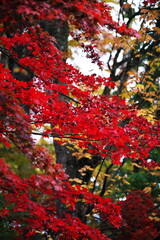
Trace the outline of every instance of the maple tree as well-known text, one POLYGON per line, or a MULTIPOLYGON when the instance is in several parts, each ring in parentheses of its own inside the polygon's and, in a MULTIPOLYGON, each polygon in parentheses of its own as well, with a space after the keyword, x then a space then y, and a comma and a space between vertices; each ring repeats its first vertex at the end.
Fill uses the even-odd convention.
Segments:
MULTIPOLYGON (((130 159, 148 168, 156 168, 160 164, 153 159, 148 160, 151 152, 159 144, 157 132, 159 128, 159 123, 156 119, 152 123, 139 114, 137 105, 122 98, 121 91, 112 95, 116 84, 113 74, 115 70, 113 66, 110 78, 95 75, 85 76, 77 69, 65 61, 67 48, 68 34, 87 52, 88 57, 102 69, 103 65, 96 50, 95 41, 95 36, 98 36, 102 29, 107 28, 112 34, 136 40, 141 34, 124 24, 120 24, 112 19, 110 12, 111 8, 104 1, 68 1, 58 0, 54 1, 22 0, 7 1, 1 0, 0 48, 1 55, 0 70, 1 81, 0 90, 0 139, 7 152, 14 145, 15 149, 23 154, 32 164, 33 171, 26 179, 13 172, 2 154, 0 161, 0 177, 1 199, 0 215, 2 228, 14 231, 15 239, 104 239, 109 239, 110 232, 103 229, 104 223, 108 229, 123 228, 124 221, 127 217, 125 213, 128 201, 132 200, 134 193, 121 203, 115 203, 105 195, 108 186, 107 179, 107 174, 113 165, 123 166, 125 160, 130 159), (33 135, 40 135, 54 138, 55 155, 51 153, 48 149, 35 143, 33 135), (103 183, 98 185, 100 192, 96 190, 99 174, 109 158, 110 164, 104 171, 103 183), (92 188, 88 187, 95 169, 97 172, 92 183, 92 188), (98 94, 99 89, 103 86, 105 90, 103 94, 98 94)), ((153 226, 153 237, 158 236, 158 231, 152 220, 148 220, 147 216, 142 222, 146 227, 153 226)), ((153 1, 144 1, 142 6, 143 10, 155 8, 157 2, 153 1)), ((148 208, 143 207, 148 211, 152 209, 154 204, 151 199, 148 208)), ((146 197, 142 192, 139 199, 146 197)), ((131 226, 131 219, 127 226, 131 226)), ((122 81, 128 81, 125 77, 122 81)), ((111 66, 108 62, 109 70, 111 66)))

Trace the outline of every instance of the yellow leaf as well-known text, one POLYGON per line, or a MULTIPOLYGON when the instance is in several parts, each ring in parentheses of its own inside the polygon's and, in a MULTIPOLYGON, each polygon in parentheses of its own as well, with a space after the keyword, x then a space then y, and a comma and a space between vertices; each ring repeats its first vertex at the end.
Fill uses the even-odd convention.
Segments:
POLYGON ((68 146, 66 147, 70 150, 74 150, 74 148, 70 146, 68 146))
POLYGON ((146 100, 152 103, 154 100, 153 98, 143 98, 146 100))
POLYGON ((146 193, 151 193, 152 188, 150 187, 146 187, 142 190, 146 193))
POLYGON ((125 98, 129 98, 129 96, 128 92, 123 92, 121 95, 121 97, 127 99, 125 98))
POLYGON ((83 157, 85 157, 89 159, 91 159, 92 155, 91 157, 91 154, 87 153, 85 153, 84 152, 83 157))
POLYGON ((76 40, 70 40, 69 43, 70 46, 75 47, 79 44, 78 43, 76 40))
POLYGON ((142 167, 136 163, 133 163, 132 165, 137 167, 140 168, 142 167))
POLYGON ((111 71, 107 69, 105 71, 109 73, 111 73, 111 71))
POLYGON ((154 168, 156 170, 160 170, 160 167, 158 166, 154 168))
POLYGON ((20 68, 19 67, 15 67, 13 70, 14 74, 15 73, 20 71, 20 68))
POLYGON ((145 90, 144 89, 144 85, 142 84, 138 84, 135 86, 139 89, 145 90))
POLYGON ((123 181, 125 184, 130 185, 130 183, 125 179, 123 179, 123 181))
POLYGON ((78 178, 73 178, 75 179, 71 179, 68 181, 75 182, 81 184, 82 182, 83 181, 78 178))

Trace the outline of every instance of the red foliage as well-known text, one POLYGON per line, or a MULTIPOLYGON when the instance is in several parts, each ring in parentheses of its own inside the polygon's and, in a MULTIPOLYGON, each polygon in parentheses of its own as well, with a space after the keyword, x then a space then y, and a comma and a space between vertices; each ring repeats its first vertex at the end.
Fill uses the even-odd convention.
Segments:
MULTIPOLYGON (((59 19, 64 21, 66 20, 70 22, 70 24, 75 25, 78 29, 82 29, 88 36, 96 32, 97 30, 97 25, 99 24, 102 26, 108 25, 108 28, 114 29, 118 32, 131 35, 136 35, 136 31, 130 28, 129 29, 124 26, 122 27, 117 24, 112 18, 110 14, 110 8, 107 4, 102 1, 99 2, 95 1, 83 0, 80 2, 75 0, 73 1, 61 1, 57 0, 53 1, 51 0, 47 1, 41 0, 42 1, 36 0, 16 0, 12 1, 2 0, 3 3, 1 8, 2 10, 2 17, 5 22, 5 28, 10 31, 11 24, 8 28, 6 23, 10 21, 12 24, 16 24, 19 28, 23 28, 22 22, 17 22, 14 15, 11 13, 17 14, 23 18, 33 22, 33 21, 42 20, 44 19, 50 21, 54 19, 59 19)), ((13 27, 14 28, 16 27, 12 25, 13 27)))
MULTIPOLYGON (((122 157, 128 157, 134 160, 140 159, 142 164, 149 166, 155 166, 156 162, 147 163, 149 152, 158 142, 157 134, 158 122, 153 125, 143 118, 137 116, 134 107, 126 105, 125 101, 116 96, 99 96, 92 94, 102 84, 112 88, 115 86, 112 80, 96 76, 85 76, 78 70, 64 62, 61 52, 54 45, 55 39, 42 30, 37 23, 38 20, 48 20, 59 19, 63 22, 67 20, 77 28, 85 32, 85 36, 90 38, 97 30, 98 25, 105 26, 122 34, 137 35, 133 29, 129 29, 124 25, 120 26, 111 19, 108 5, 101 1, 68 1, 58 0, 54 1, 24 0, 16 0, 12 1, 2 0, 1 9, 2 13, 0 17, 2 23, 0 42, 0 51, 20 67, 21 72, 26 71, 30 76, 28 82, 24 79, 19 80, 12 76, 12 72, 0 63, 0 108, 1 112, 0 123, 0 141, 8 147, 12 141, 30 160, 33 165, 43 170, 45 174, 32 175, 29 179, 22 179, 12 172, 7 164, 1 158, 0 171, 0 188, 6 205, 1 210, 1 219, 11 215, 11 227, 16 228, 21 239, 25 231, 26 235, 25 239, 29 240, 36 231, 44 232, 44 236, 49 231, 60 239, 107 239, 107 237, 98 230, 90 227, 81 222, 79 218, 74 216, 78 199, 83 200, 87 206, 92 205, 94 212, 100 215, 105 214, 105 220, 115 227, 121 226, 120 207, 112 203, 110 199, 103 199, 77 186, 76 189, 71 186, 61 166, 53 163, 53 158, 45 148, 36 146, 31 136, 33 122, 38 128, 49 122, 54 127, 49 131, 44 131, 42 135, 63 138, 77 139, 86 147, 91 144, 102 157, 110 156, 114 164, 121 164, 122 157), (17 46, 25 47, 29 52, 25 56, 18 56, 16 50, 17 46), (59 214, 57 204, 57 199, 65 208, 61 218, 59 214), (131 120, 121 128, 121 122, 127 119, 131 120), (44 201, 38 202, 43 193, 45 197, 44 201), (29 109, 29 113, 24 111, 24 105, 29 109), (55 79, 64 84, 57 84, 55 79), (26 226, 22 232, 22 224, 26 226), (61 100, 61 96, 67 100, 61 100)), ((100 61, 91 46, 88 51, 94 61, 100 61)))
POLYGON ((145 5, 154 5, 160 1, 154 0, 146 0, 142 3, 145 5))
POLYGON ((34 234, 36 230, 41 231, 46 231, 53 230, 55 236, 59 236, 59 239, 89 239, 96 240, 98 236, 101 239, 109 239, 98 230, 92 228, 82 223, 78 218, 74 217, 69 213, 60 218, 58 212, 57 198, 60 202, 67 209, 72 212, 76 211, 76 203, 78 199, 84 199, 87 205, 91 203, 94 207, 97 214, 104 212, 107 214, 108 221, 115 227, 119 227, 121 222, 120 213, 120 208, 112 203, 110 199, 103 199, 84 190, 77 186, 77 190, 71 186, 69 182, 66 182, 66 176, 62 169, 58 164, 53 166, 48 169, 48 174, 45 175, 41 174, 33 175, 28 179, 22 179, 12 172, 9 168, 8 164, 5 163, 3 159, 0 159, 1 168, 0 171, 0 186, 5 202, 4 209, 0 210, 1 219, 11 214, 14 227, 16 227, 21 235, 21 225, 26 224, 26 239, 30 240, 30 235, 34 234), (43 193, 45 197, 42 203, 38 203, 38 200, 43 193), (14 204, 13 208, 9 206, 14 204), (21 215, 22 211, 24 215, 21 215))
POLYGON ((156 213, 156 211, 152 197, 148 194, 146 194, 142 191, 135 191, 133 192, 132 192, 128 195, 126 200, 124 201, 119 202, 120 207, 121 205, 122 211, 122 216, 124 220, 124 225, 125 226, 120 229, 121 233, 118 237, 117 239, 121 240, 125 239, 136 240, 142 239, 143 240, 152 240, 156 238, 159 234, 158 233, 158 222, 154 221, 150 219, 151 213, 156 213))

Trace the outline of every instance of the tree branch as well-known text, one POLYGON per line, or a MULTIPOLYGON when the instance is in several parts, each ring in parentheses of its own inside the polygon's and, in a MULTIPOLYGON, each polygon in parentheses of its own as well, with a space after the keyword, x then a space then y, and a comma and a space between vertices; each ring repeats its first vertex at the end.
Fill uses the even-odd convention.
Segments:
MULTIPOLYGON (((32 71, 27 67, 26 67, 22 65, 18 62, 18 59, 16 59, 10 54, 5 51, 9 51, 9 50, 2 47, 0 47, 0 49, 1 53, 9 58, 15 63, 19 66, 24 69, 33 76, 32 77, 32 78, 35 77, 39 78, 38 77, 38 76, 32 71)), ((76 103, 76 104, 80 104, 80 102, 62 93, 58 91, 54 90, 55 91, 60 95, 76 103)))

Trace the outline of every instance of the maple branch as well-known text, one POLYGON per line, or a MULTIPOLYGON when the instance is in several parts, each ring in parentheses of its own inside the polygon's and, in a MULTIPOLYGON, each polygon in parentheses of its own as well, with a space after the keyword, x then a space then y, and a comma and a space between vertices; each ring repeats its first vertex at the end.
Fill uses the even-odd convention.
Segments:
POLYGON ((114 43, 110 52, 109 58, 107 64, 110 71, 111 71, 111 67, 110 62, 112 58, 112 53, 114 49, 115 44, 114 43))
MULTIPOLYGON (((100 173, 102 169, 105 159, 106 158, 102 158, 102 161, 99 169, 94 181, 93 187, 91 192, 94 193, 94 192, 96 185, 97 180, 100 173)), ((86 211, 86 215, 90 213, 93 209, 94 208, 94 204, 91 204, 87 207, 86 211)), ((110 169, 113 165, 112 163, 111 163, 108 168, 108 172, 110 169)), ((111 149, 111 148, 112 147, 108 148, 111 149)))
MULTIPOLYGON (((74 135, 78 135, 78 134, 64 134, 63 136, 61 135, 46 133, 33 132, 30 134, 36 135, 40 135, 44 137, 53 137, 62 138, 66 138, 71 139, 69 138, 73 139, 85 141, 93 141, 93 142, 104 140, 108 140, 107 138, 91 139, 82 138, 76 137, 71 137, 74 135)), ((149 134, 152 136, 158 136, 158 134, 149 134)), ((136 134, 132 134, 132 136, 136 136, 136 134)), ((82 134, 79 134, 79 136, 80 135, 82 134)))
POLYGON ((140 9, 136 12, 130 16, 126 24, 128 26, 129 26, 132 20, 137 16, 147 14, 144 12, 142 12, 142 10, 146 10, 144 9, 152 11, 158 10, 157 11, 160 9, 159 7, 152 8, 148 7, 144 7, 140 9))
POLYGON ((136 53, 134 56, 133 51, 131 51, 129 52, 123 56, 123 58, 120 62, 116 62, 116 66, 114 67, 116 71, 117 67, 119 67, 130 60, 132 56, 133 57, 137 56, 136 55, 136 53))
POLYGON ((138 10, 140 11, 135 12, 128 20, 126 24, 128 27, 131 22, 136 16, 144 14, 145 13, 141 13, 141 9, 138 10))
MULTIPOLYGON (((1 186, 0 187, 0 188, 11 193, 15 192, 14 191, 5 187, 1 186)), ((6 180, 7 180, 7 179, 6 178, 6 180)))
POLYGON ((100 173, 105 160, 105 157, 104 159, 103 157, 102 162, 100 166, 99 170, 95 178, 92 190, 92 194, 94 192, 96 185, 97 180, 100 173))
MULTIPOLYGON (((19 66, 24 69, 29 73, 32 75, 32 79, 34 77, 38 77, 34 72, 29 69, 29 68, 22 65, 17 61, 20 59, 15 59, 12 55, 6 52, 6 51, 10 51, 9 50, 2 47, 0 47, 0 51, 1 51, 3 55, 7 56, 9 58, 15 63, 19 66)), ((56 92, 60 95, 76 103, 76 104, 80 104, 80 102, 76 100, 71 97, 68 96, 64 94, 63 93, 56 90, 53 90, 56 92)))
MULTIPOLYGON (((114 178, 117 174, 124 164, 125 162, 125 158, 122 163, 112 176, 111 176, 109 181, 107 182, 108 177, 106 176, 105 176, 101 192, 100 191, 100 196, 103 197, 105 193, 107 188, 108 188, 112 181, 113 178, 114 180, 114 178)), ((114 164, 110 164, 110 165, 106 170, 105 174, 107 174, 113 165, 114 164)))
MULTIPOLYGON (((69 96, 62 93, 58 91, 55 92, 59 92, 57 93, 64 97, 76 103, 76 104, 80 104, 80 102, 76 100, 71 97, 69 97, 69 96)), ((54 91, 55 91, 55 90, 54 89, 54 91)))
POLYGON ((36 76, 34 74, 29 68, 22 65, 17 61, 20 59, 15 59, 12 55, 6 52, 6 51, 10 51, 9 50, 2 47, 0 47, 0 51, 1 51, 3 55, 7 56, 9 58, 15 63, 19 66, 24 69, 33 76, 32 77, 36 76))
MULTIPOLYGON (((104 194, 108 186, 107 183, 107 178, 109 177, 105 176, 103 184, 102 189, 100 193, 101 198, 104 194)), ((113 165, 113 163, 111 163, 108 167, 105 172, 105 174, 108 174, 113 165)))
MULTIPOLYGON (((63 136, 55 134, 55 135, 50 133, 46 133, 32 132, 31 134, 35 135, 39 135, 45 137, 50 137, 63 139, 67 138, 65 139, 73 139, 85 141, 93 141, 106 140, 104 139, 97 139, 99 140, 92 139, 88 139, 75 137, 71 137, 74 135, 70 134, 72 135, 68 134, 65 135, 65 133, 63 136)), ((77 135, 76 133, 75 135, 77 135)))

